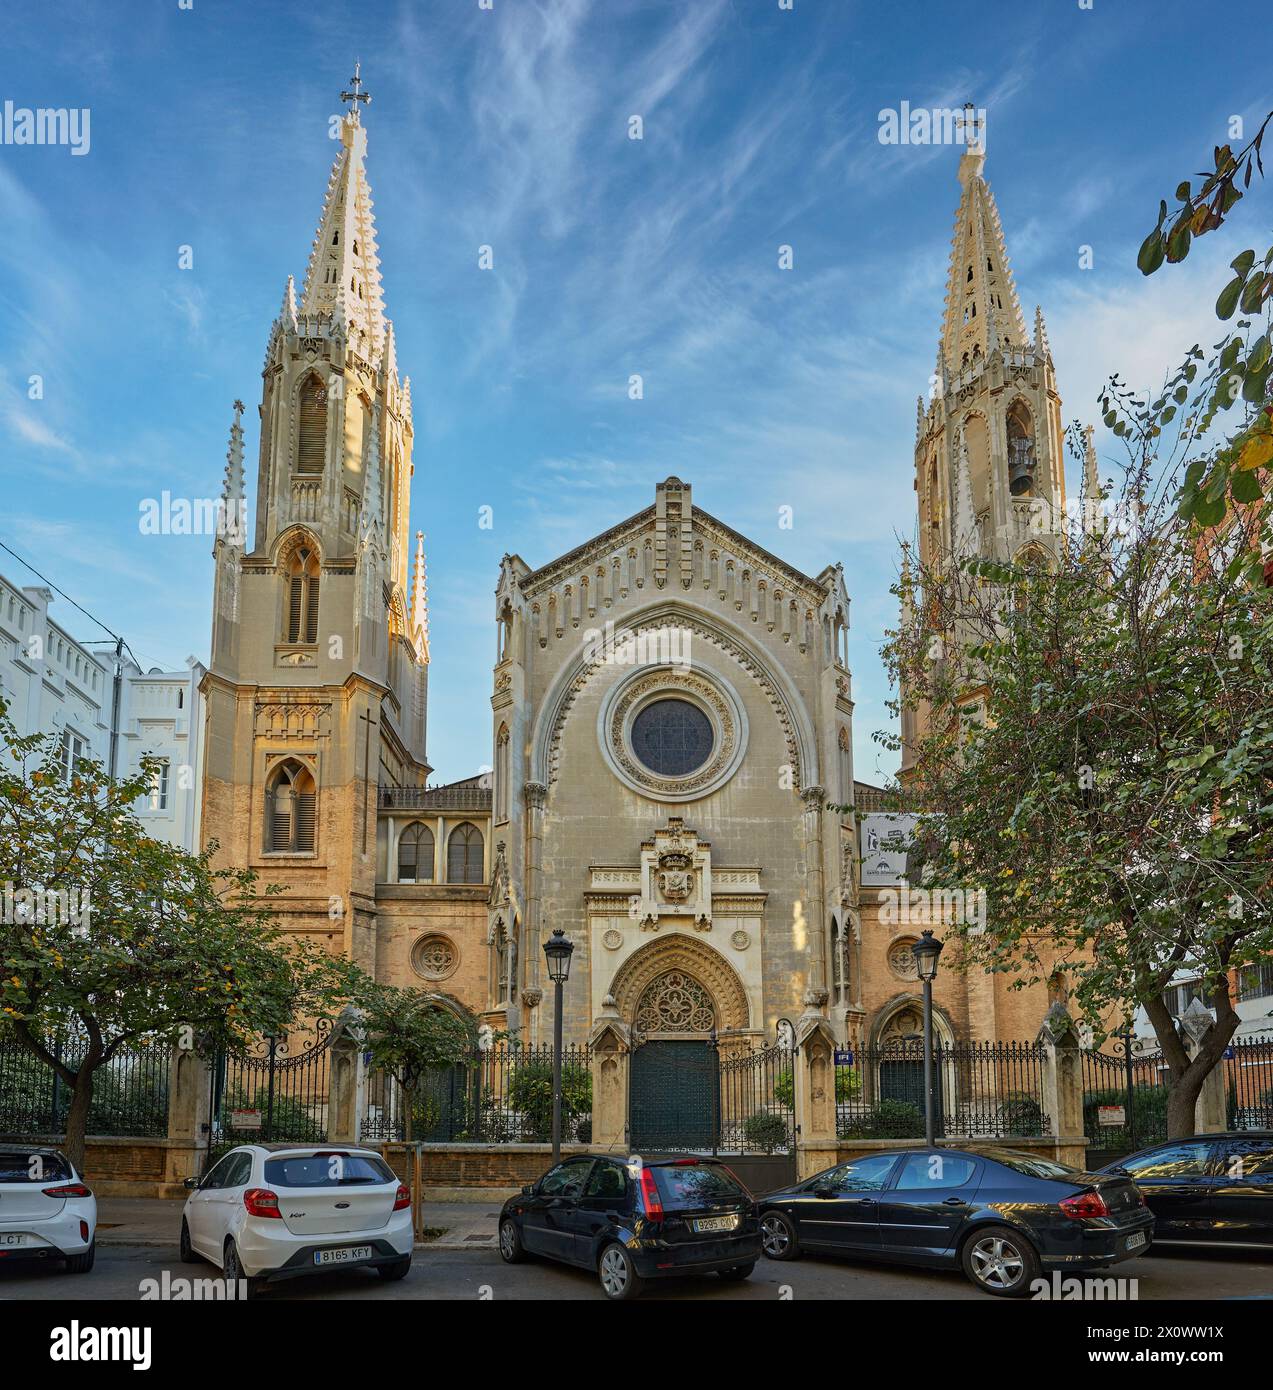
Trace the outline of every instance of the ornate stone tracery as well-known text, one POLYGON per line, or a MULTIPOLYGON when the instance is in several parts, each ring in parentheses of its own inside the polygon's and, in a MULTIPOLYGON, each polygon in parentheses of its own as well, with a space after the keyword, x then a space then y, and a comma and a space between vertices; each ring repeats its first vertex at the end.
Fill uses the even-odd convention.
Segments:
POLYGON ((687 1032, 698 1033, 709 1032, 715 1025, 715 1011, 710 994, 693 976, 681 970, 670 970, 659 976, 646 987, 638 1003, 634 1023, 641 1033, 687 1032))
MULTIPOLYGON (((747 1029, 750 1025, 750 1012, 745 988, 736 972, 721 955, 700 939, 678 933, 652 942, 631 956, 616 973, 610 991, 623 1018, 634 1021, 646 1003, 647 990, 669 975, 677 974, 692 981, 705 992, 711 1003, 716 1027, 722 1031, 747 1029)), ((650 1000, 660 997, 657 990, 650 1000)))
POLYGON ((459 964, 458 953, 454 944, 449 938, 434 933, 419 938, 411 951, 411 964, 416 973, 426 979, 436 981, 445 979, 454 973, 459 964))

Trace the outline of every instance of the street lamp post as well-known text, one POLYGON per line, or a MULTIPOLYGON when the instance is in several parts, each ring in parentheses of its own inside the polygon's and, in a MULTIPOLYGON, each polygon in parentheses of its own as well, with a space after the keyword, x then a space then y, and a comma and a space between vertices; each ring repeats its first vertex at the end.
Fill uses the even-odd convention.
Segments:
POLYGON ((933 1071, 932 983, 937 971, 938 960, 944 944, 936 939, 931 929, 926 929, 912 947, 918 974, 923 986, 924 1076, 925 1105, 924 1109, 926 1145, 932 1147, 935 1142, 933 1071))
POLYGON ((562 1065, 563 1033, 563 987, 569 975, 570 963, 574 945, 561 928, 556 928, 544 945, 548 974, 555 987, 553 1072, 552 1159, 554 1165, 560 1162, 561 1140, 562 1065))

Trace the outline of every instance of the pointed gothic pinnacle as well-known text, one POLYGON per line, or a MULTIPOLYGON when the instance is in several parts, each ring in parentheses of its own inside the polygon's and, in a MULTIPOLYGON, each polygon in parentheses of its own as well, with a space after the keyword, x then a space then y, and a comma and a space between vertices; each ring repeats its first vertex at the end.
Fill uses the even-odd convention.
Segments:
POLYGON ((1041 357, 1050 355, 1050 347, 1041 307, 1036 305, 1034 336, 1034 342, 1036 353, 1041 357))
POLYGON ((241 420, 245 408, 242 401, 236 399, 233 404, 234 418, 230 428, 222 495, 223 500, 238 502, 245 498, 244 460, 244 437, 241 420))
POLYGON ((412 630, 420 660, 426 664, 429 659, 429 634, 426 567, 423 531, 416 531, 416 548, 412 586, 411 613, 412 630))
POLYGON ((373 406, 371 414, 371 423, 364 442, 363 470, 364 474, 363 495, 361 507, 361 527, 364 539, 378 531, 383 521, 383 497, 380 452, 380 406, 373 406))
POLYGON ((1094 427, 1089 424, 1083 430, 1085 440, 1083 484, 1085 501, 1097 500, 1101 495, 1097 459, 1094 443, 1094 427))
POLYGON ((289 274, 287 278, 280 311, 280 318, 286 327, 290 328, 293 332, 297 331, 297 308, 294 277, 289 274))
POLYGON ((921 392, 917 397, 916 438, 918 440, 923 437, 926 416, 924 398, 921 392))

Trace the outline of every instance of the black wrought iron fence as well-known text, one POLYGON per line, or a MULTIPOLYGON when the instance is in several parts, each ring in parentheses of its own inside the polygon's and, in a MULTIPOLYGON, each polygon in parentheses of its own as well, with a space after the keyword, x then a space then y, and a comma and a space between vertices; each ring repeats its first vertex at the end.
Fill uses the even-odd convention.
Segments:
MULTIPOLYGON (((161 1137, 167 1134, 170 1044, 157 1044, 122 1049, 95 1071, 93 1097, 87 1120, 88 1134, 125 1137, 161 1137)), ((0 1133, 17 1136, 63 1135, 72 1091, 53 1067, 39 1059, 15 1038, 0 1038, 0 1133)), ((48 1050, 74 1072, 78 1070, 87 1049, 87 1038, 72 1029, 45 1039, 48 1050)))
POLYGON ((262 1037, 246 1052, 222 1052, 214 1058, 210 1070, 210 1136, 207 1163, 211 1163, 238 1144, 254 1141, 322 1142, 327 1138, 331 1023, 324 1019, 287 1037, 262 1037))
MULTIPOLYGON (((935 1132, 940 1137, 977 1138, 1037 1137, 1049 1133, 1051 1120, 1043 1105, 1043 1046, 1024 1042, 985 1042, 936 1046, 933 1055, 933 1093, 935 1132)), ((924 1056, 922 1043, 906 1041, 836 1053, 836 1131, 841 1138, 922 1138, 924 1134, 924 1056)))
POLYGON ((1260 1036, 1235 1041, 1227 1051, 1225 1063, 1228 1087, 1228 1125, 1234 1130, 1273 1129, 1273 1036, 1260 1036))
POLYGON ((1088 1161, 1094 1164, 1105 1160, 1111 1154, 1126 1153, 1167 1138, 1167 1108, 1171 1074, 1159 1054, 1137 1052, 1135 1041, 1116 1036, 1109 1045, 1114 1051, 1084 1050, 1082 1054, 1084 1132, 1089 1142, 1088 1161))
MULTIPOLYGON (((486 1048, 475 1047, 451 1066, 429 1074, 417 1089, 411 1115, 410 1138, 423 1142, 542 1143, 551 1141, 553 1089, 553 1049, 551 1044, 523 1047, 496 1044, 486 1048)), ((584 1045, 564 1047, 562 1057, 562 1138, 567 1142, 590 1142, 592 1111, 591 1050, 584 1045)), ((401 1141, 407 1138, 407 1096, 392 1076, 374 1071, 369 1079, 367 1112, 361 1126, 361 1138, 401 1141)))
POLYGON ((719 1150, 724 1153, 771 1154, 793 1152, 795 1143, 794 1071, 791 1051, 780 1044, 773 1044, 756 1050, 732 1053, 723 1045, 719 1068, 719 1150))

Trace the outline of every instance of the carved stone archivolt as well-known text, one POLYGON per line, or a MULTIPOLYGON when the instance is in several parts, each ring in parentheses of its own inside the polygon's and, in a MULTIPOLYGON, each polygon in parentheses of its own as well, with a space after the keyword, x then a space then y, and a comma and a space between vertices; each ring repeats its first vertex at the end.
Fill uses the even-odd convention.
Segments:
POLYGON ((701 940, 678 933, 655 941, 639 950, 622 965, 616 974, 610 990, 623 1019, 635 1021, 651 986, 665 977, 676 974, 694 982, 710 1000, 717 1028, 721 1030, 740 1030, 750 1027, 750 1012, 745 988, 736 972, 720 954, 701 940))

